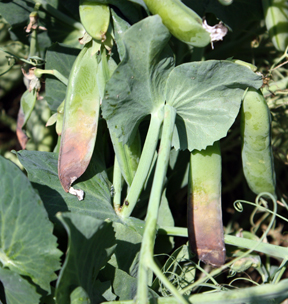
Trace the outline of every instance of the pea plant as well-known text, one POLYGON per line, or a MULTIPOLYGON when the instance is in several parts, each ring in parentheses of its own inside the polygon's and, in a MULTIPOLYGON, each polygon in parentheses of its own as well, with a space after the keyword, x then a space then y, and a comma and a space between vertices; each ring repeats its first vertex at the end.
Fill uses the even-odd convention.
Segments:
POLYGON ((22 93, 15 129, 21 148, 0 157, 2 199, 0 203, 0 300, 6 304, 131 303, 279 303, 288 298, 287 271, 288 250, 278 238, 287 223, 285 187, 277 178, 285 173, 287 141, 285 133, 287 73, 286 69, 288 32, 287 3, 270 0, 245 1, 235 0, 186 1, 172 0, 14 0, 0 2, 0 13, 9 28, 10 46, 0 45, 5 61, 0 72, 5 77, 15 68, 21 70, 26 90, 22 93), (16 45, 27 49, 24 55, 16 45))

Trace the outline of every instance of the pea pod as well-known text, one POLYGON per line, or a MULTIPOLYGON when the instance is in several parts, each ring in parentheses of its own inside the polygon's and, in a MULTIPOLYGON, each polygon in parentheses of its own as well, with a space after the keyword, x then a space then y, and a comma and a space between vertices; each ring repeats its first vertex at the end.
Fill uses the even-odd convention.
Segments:
POLYGON ((152 14, 158 14, 161 18, 163 23, 176 38, 190 45, 197 47, 204 47, 210 43, 210 35, 202 26, 202 19, 193 10, 189 8, 185 5, 179 0, 144 0, 148 8, 152 14))
POLYGON ((28 137, 24 131, 24 127, 26 126, 27 122, 30 117, 33 110, 34 109, 37 97, 36 91, 37 90, 33 89, 31 91, 27 90, 24 93, 21 98, 20 104, 20 108, 18 113, 17 124, 17 129, 16 131, 17 137, 22 148, 23 149, 25 149, 28 141, 28 137))
POLYGON ((81 0, 80 2, 79 11, 81 22, 84 27, 86 31, 93 39, 98 40, 105 40, 105 35, 108 29, 110 20, 110 15, 109 6, 105 4, 97 3, 95 1, 91 1, 81 0))
POLYGON ((190 156, 190 165, 188 187, 188 229, 189 241, 192 251, 197 254, 198 258, 204 262, 215 266, 219 266, 225 263, 226 250, 225 248, 223 226, 222 219, 221 196, 221 155, 219 142, 217 141, 211 146, 209 146, 204 150, 199 151, 193 150, 190 156))
POLYGON ((284 52, 288 44, 288 8, 287 1, 283 0, 262 0, 263 9, 264 13, 265 21, 268 32, 273 44, 277 50, 284 52))
POLYGON ((271 121, 270 112, 266 102, 260 90, 249 88, 243 99, 241 114, 242 153, 242 162, 244 174, 250 189, 256 194, 263 192, 268 192, 275 196, 275 176, 273 158, 271 143, 271 121))
POLYGON ((74 181, 84 173, 90 161, 94 148, 96 137, 99 113, 100 100, 100 96, 97 84, 97 72, 98 64, 96 56, 91 56, 92 48, 91 43, 83 48, 76 59, 72 67, 69 78, 65 100, 62 132, 58 164, 58 173, 60 181, 65 191, 77 195, 78 199, 83 199, 81 191, 76 191, 70 186, 74 181))

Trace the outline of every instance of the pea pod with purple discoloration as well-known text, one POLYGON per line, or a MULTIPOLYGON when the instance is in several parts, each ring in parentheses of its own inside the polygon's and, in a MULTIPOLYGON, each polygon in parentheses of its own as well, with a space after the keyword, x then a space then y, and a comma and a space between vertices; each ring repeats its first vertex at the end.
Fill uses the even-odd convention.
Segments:
POLYGON ((188 199, 188 227, 189 241, 192 251, 197 254, 198 258, 204 262, 216 266, 220 266, 225 263, 226 252, 225 248, 222 218, 221 197, 221 155, 219 142, 215 142, 213 146, 209 146, 204 150, 199 151, 195 150, 191 153, 190 160, 189 180, 188 184, 189 188, 188 199))
POLYGON ((74 63, 71 70, 65 100, 63 125, 58 164, 58 173, 60 181, 65 191, 77 195, 78 199, 83 199, 83 193, 75 191, 70 185, 84 173, 91 159, 95 143, 97 130, 100 102, 100 96, 97 84, 97 72, 98 64, 96 55, 91 56, 91 44, 84 46, 74 63))

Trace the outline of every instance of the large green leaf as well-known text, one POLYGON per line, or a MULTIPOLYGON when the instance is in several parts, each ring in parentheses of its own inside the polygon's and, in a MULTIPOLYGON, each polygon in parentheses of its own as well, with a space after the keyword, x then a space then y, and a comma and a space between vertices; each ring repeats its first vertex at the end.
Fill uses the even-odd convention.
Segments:
POLYGON ((142 119, 164 105, 163 92, 167 77, 169 72, 174 65, 174 61, 169 49, 163 50, 170 37, 169 30, 162 24, 160 16, 156 15, 145 19, 133 25, 123 34, 122 39, 126 51, 123 59, 108 82, 106 88, 105 98, 102 105, 102 113, 112 131, 116 133, 120 140, 126 143, 137 127, 142 119))
MULTIPOLYGON (((45 69, 50 70, 55 69, 68 79, 73 64, 80 50, 73 48, 58 44, 53 44, 47 51, 45 61, 46 59, 45 69)), ((45 98, 47 101, 52 112, 56 112, 59 105, 65 99, 66 91, 66 86, 56 78, 52 76, 47 75, 45 83, 45 98)))
POLYGON ((0 280, 4 287, 5 292, 5 296, 7 304, 39 304, 40 295, 36 293, 36 288, 18 274, 7 269, 0 267, 0 280))
POLYGON ((131 267, 136 256, 139 251, 141 246, 142 236, 132 228, 126 225, 114 222, 113 225, 115 231, 117 246, 114 254, 109 262, 109 263, 118 268, 128 273, 131 273, 131 267))
POLYGON ((21 151, 17 154, 20 161, 28 172, 28 176, 33 185, 38 191, 42 199, 50 217, 53 218, 57 212, 70 210, 72 212, 84 214, 93 216, 99 219, 105 219, 109 218, 112 220, 119 221, 117 216, 112 207, 111 202, 110 184, 100 155, 96 154, 93 156, 91 162, 83 176, 79 180, 75 187, 82 189, 85 193, 84 200, 80 202, 76 197, 64 191, 59 181, 57 168, 58 160, 58 155, 55 153, 49 153, 33 151, 21 151))
POLYGON ((55 271, 60 268, 59 259, 61 253, 57 248, 56 238, 52 233, 53 228, 52 224, 49 220, 40 198, 35 192, 27 178, 16 165, 0 156, 0 190, 1 194, 0 213, 0 260, 4 267, 8 267, 10 270, 22 275, 28 276, 43 289, 50 292, 50 282, 56 279, 55 271))
POLYGON ((112 226, 112 222, 102 221, 86 215, 66 213, 56 215, 66 229, 69 238, 68 249, 65 261, 60 273, 56 289, 56 303, 70 303, 70 294, 76 287, 81 286, 85 291, 89 297, 92 303, 99 303, 105 300, 99 291, 99 288, 96 288, 96 279, 100 270, 108 261, 115 249, 116 245, 115 233, 112 226))
MULTIPOLYGON (((137 278, 135 277, 130 276, 129 274, 122 270, 118 268, 113 267, 112 265, 108 264, 106 267, 101 270, 100 274, 102 279, 110 280, 112 284, 114 293, 118 296, 120 301, 130 300, 134 298, 135 298, 137 290, 137 278)), ((158 298, 158 294, 153 290, 149 288, 149 298, 158 298)))
POLYGON ((246 67, 227 61, 212 61, 194 62, 183 64, 174 68, 167 81, 166 92, 166 102, 175 108, 178 116, 176 121, 177 129, 174 133, 173 144, 176 149, 188 149, 191 151, 194 149, 201 150, 212 144, 217 140, 226 136, 229 129, 233 123, 239 111, 242 96, 245 90, 248 86, 258 88, 262 86, 262 77, 256 74, 246 67))
POLYGON ((111 16, 113 21, 114 33, 115 39, 120 60, 122 60, 125 54, 125 46, 122 41, 122 38, 127 29, 130 27, 130 24, 128 23, 119 16, 117 14, 112 8, 111 10, 111 16))

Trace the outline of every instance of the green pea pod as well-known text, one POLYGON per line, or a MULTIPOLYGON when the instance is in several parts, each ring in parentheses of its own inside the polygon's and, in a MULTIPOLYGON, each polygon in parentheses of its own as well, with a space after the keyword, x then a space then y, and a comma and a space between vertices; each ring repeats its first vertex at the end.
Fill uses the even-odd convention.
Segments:
POLYGON ((268 192, 275 196, 275 176, 273 158, 271 143, 271 118, 270 111, 264 98, 260 90, 249 88, 244 97, 241 112, 241 123, 242 145, 242 160, 244 175, 251 190, 256 194, 263 192, 268 192))
POLYGON ((158 14, 161 18, 163 23, 175 37, 183 42, 196 47, 204 47, 210 43, 210 35, 202 26, 202 20, 193 10, 189 8, 185 5, 179 0, 144 0, 148 8, 152 14, 158 14))
POLYGON ((204 150, 199 151, 195 150, 190 154, 190 165, 188 187, 188 229, 189 241, 192 251, 197 254, 198 258, 204 262, 216 266, 220 266, 225 263, 226 252, 224 240, 224 236, 222 219, 221 196, 221 154, 219 140, 204 150))
POLYGON ((65 191, 77 195, 78 199, 83 199, 81 191, 77 192, 70 186, 74 181, 84 173, 90 161, 93 151, 95 143, 98 123, 100 100, 100 96, 97 84, 97 73, 98 63, 95 55, 91 56, 92 46, 91 42, 89 45, 85 45, 76 59, 72 67, 69 78, 65 100, 63 124, 58 164, 58 173, 60 181, 65 191))
POLYGON ((84 27, 86 31, 93 39, 98 40, 105 40, 105 35, 108 29, 110 20, 110 15, 109 6, 105 4, 97 3, 93 1, 80 0, 79 11, 81 22, 84 27))
POLYGON ((284 52, 288 44, 288 8, 287 1, 283 0, 262 0, 263 9, 264 13, 265 21, 268 32, 273 44, 277 50, 284 52))

